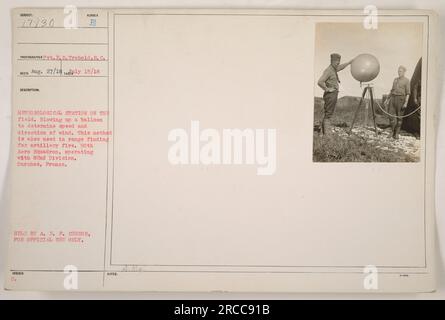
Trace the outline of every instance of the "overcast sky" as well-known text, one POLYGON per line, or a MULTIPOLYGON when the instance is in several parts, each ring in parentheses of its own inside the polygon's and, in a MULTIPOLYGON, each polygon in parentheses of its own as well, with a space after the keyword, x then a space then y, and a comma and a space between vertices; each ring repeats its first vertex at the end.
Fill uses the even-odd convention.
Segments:
MULTIPOLYGON (((317 82, 323 71, 330 64, 330 53, 336 52, 342 55, 342 63, 347 61, 362 53, 367 53, 375 55, 380 63, 380 73, 376 79, 372 81, 374 85, 376 97, 381 98, 382 94, 390 92, 392 83, 397 74, 398 65, 404 65, 407 69, 406 77, 411 78, 415 67, 422 54, 422 23, 379 23, 377 30, 366 30, 361 23, 319 23, 316 28, 315 65, 315 78, 317 82)), ((340 96, 350 95, 355 96, 360 96, 362 92, 360 84, 352 77, 349 66, 339 73, 341 88, 340 96)), ((322 96, 323 92, 316 84, 315 96, 322 96)))

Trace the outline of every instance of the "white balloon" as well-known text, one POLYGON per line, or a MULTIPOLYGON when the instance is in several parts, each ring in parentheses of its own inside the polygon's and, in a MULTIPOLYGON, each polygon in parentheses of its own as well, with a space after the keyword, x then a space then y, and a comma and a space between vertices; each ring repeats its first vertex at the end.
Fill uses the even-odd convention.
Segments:
POLYGON ((374 80, 378 75, 380 70, 380 66, 379 62, 376 57, 370 54, 360 54, 352 61, 351 66, 351 73, 354 78, 355 79, 360 82, 368 82, 374 80))

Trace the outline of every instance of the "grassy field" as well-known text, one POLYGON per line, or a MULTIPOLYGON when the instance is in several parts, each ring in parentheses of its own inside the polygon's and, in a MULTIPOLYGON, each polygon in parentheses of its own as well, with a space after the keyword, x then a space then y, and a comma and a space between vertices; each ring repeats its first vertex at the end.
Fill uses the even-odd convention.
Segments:
MULTIPOLYGON (((379 129, 380 135, 376 137, 370 129, 373 127, 371 107, 368 111, 368 124, 365 128, 365 108, 361 109, 355 124, 353 134, 349 135, 346 134, 351 124, 355 110, 359 102, 360 98, 356 97, 343 97, 339 99, 336 110, 332 119, 335 130, 333 134, 321 137, 319 134, 321 127, 322 110, 323 102, 321 98, 315 98, 314 119, 313 152, 313 161, 318 162, 409 162, 418 161, 418 158, 411 153, 409 149, 412 144, 416 144, 415 137, 402 131, 402 140, 396 142, 389 137, 389 119, 376 107, 376 122, 379 129)), ((381 104, 381 100, 377 101, 381 104)))

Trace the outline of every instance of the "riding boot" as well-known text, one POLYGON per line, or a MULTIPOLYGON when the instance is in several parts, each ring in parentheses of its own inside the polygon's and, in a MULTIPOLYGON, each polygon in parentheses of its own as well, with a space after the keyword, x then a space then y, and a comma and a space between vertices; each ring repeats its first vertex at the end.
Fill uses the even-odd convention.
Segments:
POLYGON ((396 132, 396 125, 395 123, 391 123, 391 131, 390 136, 393 138, 395 138, 396 132))
POLYGON ((395 128, 393 138, 397 140, 399 139, 400 127, 398 124, 395 128))
POLYGON ((325 118, 324 120, 323 118, 322 125, 322 131, 323 135, 329 134, 332 133, 332 129, 330 124, 330 120, 325 118))

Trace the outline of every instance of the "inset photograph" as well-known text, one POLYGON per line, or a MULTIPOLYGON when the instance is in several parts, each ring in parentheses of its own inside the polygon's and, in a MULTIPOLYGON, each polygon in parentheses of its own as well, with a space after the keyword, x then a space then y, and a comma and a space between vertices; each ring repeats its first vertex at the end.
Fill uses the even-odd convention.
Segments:
POLYGON ((313 140, 313 162, 419 162, 421 154, 421 87, 423 35, 423 23, 395 23, 379 23, 377 29, 367 29, 360 23, 318 23, 316 27, 315 60, 315 84, 313 140))

